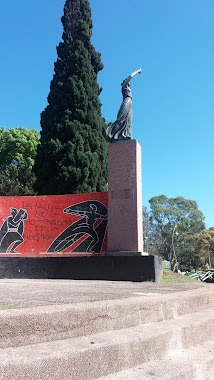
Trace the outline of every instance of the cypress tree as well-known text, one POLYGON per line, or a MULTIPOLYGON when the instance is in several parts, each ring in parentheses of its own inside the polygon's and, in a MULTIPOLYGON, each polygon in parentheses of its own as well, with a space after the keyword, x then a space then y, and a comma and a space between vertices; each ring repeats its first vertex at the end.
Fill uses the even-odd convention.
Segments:
POLYGON ((101 104, 99 97, 101 90, 97 81, 98 72, 103 69, 100 53, 96 51, 91 43, 92 29, 91 8, 88 0, 66 0, 64 8, 64 14, 62 18, 63 30, 62 40, 57 47, 57 59, 54 66, 54 74, 50 86, 47 106, 41 115, 41 144, 38 148, 36 162, 34 169, 37 177, 35 188, 39 194, 62 194, 92 192, 105 190, 107 181, 107 145, 103 137, 105 122, 101 114, 101 104))

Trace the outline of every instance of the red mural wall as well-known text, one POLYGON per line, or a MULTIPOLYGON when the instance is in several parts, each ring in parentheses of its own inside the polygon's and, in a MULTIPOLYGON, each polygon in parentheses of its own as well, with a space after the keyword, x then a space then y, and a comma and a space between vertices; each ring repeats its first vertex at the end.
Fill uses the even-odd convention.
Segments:
POLYGON ((67 195, 45 196, 0 197, 0 256, 27 256, 31 257, 38 256, 75 256, 80 254, 91 255, 106 251, 107 237, 107 192, 67 195))

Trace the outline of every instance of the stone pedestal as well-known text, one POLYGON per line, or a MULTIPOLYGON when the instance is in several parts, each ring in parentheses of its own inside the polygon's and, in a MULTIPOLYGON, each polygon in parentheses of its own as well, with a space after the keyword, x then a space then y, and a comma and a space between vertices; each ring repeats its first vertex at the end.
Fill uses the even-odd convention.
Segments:
POLYGON ((139 144, 136 140, 128 140, 110 144, 109 143, 108 160, 108 243, 107 250, 109 254, 134 255, 141 255, 143 251, 143 232, 142 209, 142 173, 141 152, 141 148, 139 144))

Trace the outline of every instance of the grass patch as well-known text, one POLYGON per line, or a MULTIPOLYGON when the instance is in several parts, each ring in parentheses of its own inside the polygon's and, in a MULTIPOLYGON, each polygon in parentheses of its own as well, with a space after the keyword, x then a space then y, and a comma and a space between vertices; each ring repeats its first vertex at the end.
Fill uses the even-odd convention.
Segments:
POLYGON ((175 273, 169 269, 163 269, 163 277, 160 283, 167 284, 191 284, 195 283, 202 284, 202 283, 200 280, 194 279, 186 275, 182 275, 178 273, 175 273))
POLYGON ((9 306, 0 307, 0 310, 10 310, 15 309, 18 307, 15 305, 7 305, 9 306))

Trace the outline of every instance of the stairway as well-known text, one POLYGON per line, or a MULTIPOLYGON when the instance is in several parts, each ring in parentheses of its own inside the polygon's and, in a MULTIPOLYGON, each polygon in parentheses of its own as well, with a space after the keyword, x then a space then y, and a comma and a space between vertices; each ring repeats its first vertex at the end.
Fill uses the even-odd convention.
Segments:
POLYGON ((0 380, 88 380, 92 379, 107 380, 158 380, 186 380, 210 380, 214 378, 214 286, 205 284, 202 288, 167 294, 139 292, 138 296, 121 299, 70 304, 26 308, 10 310, 0 310, 0 380))

